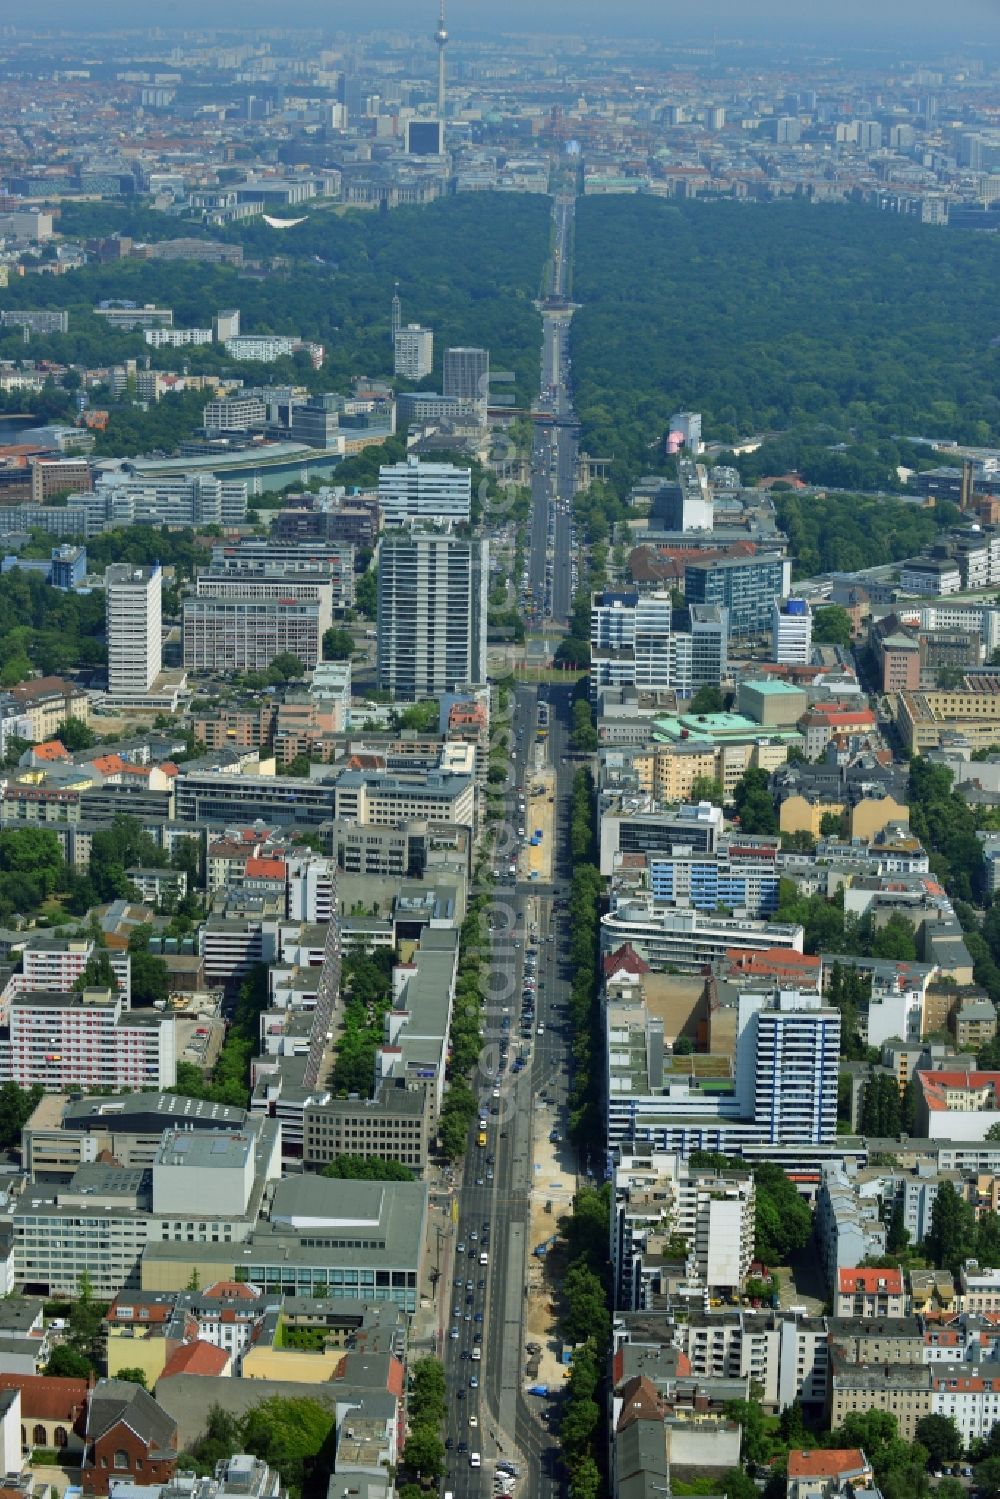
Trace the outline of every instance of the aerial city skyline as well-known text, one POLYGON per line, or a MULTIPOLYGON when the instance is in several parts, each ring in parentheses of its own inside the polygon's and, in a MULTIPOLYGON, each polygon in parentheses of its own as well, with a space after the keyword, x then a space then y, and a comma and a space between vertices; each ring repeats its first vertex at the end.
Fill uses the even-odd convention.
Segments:
POLYGON ((409 1499, 1000 1499, 1000 68, 995 5, 680 5, 426 4, 162 7, 150 18, 111 0, 87 10, 46 0, 4 25, 0 81, 0 1439, 12 1499, 409 1499))

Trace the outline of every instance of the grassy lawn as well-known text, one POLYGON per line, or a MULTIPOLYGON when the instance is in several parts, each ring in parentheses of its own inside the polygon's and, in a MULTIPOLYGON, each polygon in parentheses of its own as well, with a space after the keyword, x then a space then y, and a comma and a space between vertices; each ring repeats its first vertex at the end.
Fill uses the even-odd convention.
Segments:
POLYGON ((543 683, 551 685, 566 684, 572 685, 588 674, 584 671, 562 670, 550 667, 515 667, 512 674, 516 681, 527 683, 543 683))
POLYGON ((692 1075, 702 1078, 713 1078, 729 1080, 731 1075, 731 1061, 726 1057, 703 1054, 692 1054, 687 1056, 675 1055, 671 1058, 670 1071, 675 1074, 684 1075, 692 1075))

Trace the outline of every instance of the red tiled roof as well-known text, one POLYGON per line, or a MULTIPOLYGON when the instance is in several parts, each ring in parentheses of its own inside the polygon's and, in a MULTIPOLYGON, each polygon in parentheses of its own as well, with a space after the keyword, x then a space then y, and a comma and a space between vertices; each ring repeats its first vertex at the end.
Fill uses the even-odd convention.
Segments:
POLYGON ((257 857, 251 857, 246 862, 245 869, 246 875, 250 877, 279 880, 284 880, 286 872, 286 866, 283 860, 273 858, 257 857))
POLYGON ((19 701, 38 699, 59 695, 64 697, 81 695, 81 690, 72 683, 56 676, 47 676, 20 683, 11 689, 12 695, 19 701))
POLYGON ((766 476, 758 481, 758 487, 769 489, 778 483, 789 484, 794 490, 805 490, 806 484, 796 473, 787 473, 780 475, 766 476))
POLYGON ((173 1316, 174 1304, 173 1299, 160 1302, 152 1303, 142 1302, 143 1316, 137 1316, 134 1301, 130 1301, 128 1293, 126 1292, 110 1306, 106 1320, 116 1323, 120 1322, 130 1326, 146 1326, 166 1323, 173 1316), (125 1316, 120 1314, 120 1305, 129 1309, 129 1315, 125 1316))
POLYGON ((810 1478, 836 1478, 866 1471, 868 1464, 862 1449, 816 1449, 808 1451, 796 1450, 788 1452, 787 1471, 789 1479, 810 1478))
POLYGON ((399 1401, 403 1397, 405 1386, 404 1366, 400 1360, 394 1357, 390 1359, 387 1383, 388 1393, 393 1394, 399 1401))
POLYGON ((825 725, 831 728, 848 725, 874 727, 876 722, 875 713, 868 707, 851 707, 841 703, 829 705, 816 705, 808 711, 803 720, 808 725, 825 725))
POLYGON ((119 773, 125 768, 125 762, 116 752, 94 757, 90 762, 101 775, 110 775, 119 773))
POLYGON ((202 1299, 207 1298, 231 1301, 238 1300, 252 1301, 257 1299, 257 1292, 245 1283, 225 1280, 221 1280, 205 1288, 200 1294, 202 1299))
POLYGON ((34 746, 32 752, 35 759, 49 762, 69 760, 70 756, 65 748, 59 740, 52 740, 34 746))
POLYGON ((887 1294, 901 1295, 903 1290, 902 1272, 897 1268, 841 1268, 838 1272, 838 1287, 841 1294, 849 1294, 853 1292, 875 1293, 881 1291, 887 1294))
POLYGON ((641 974, 651 972, 650 967, 639 955, 630 943, 625 943, 613 953, 606 955, 603 961, 605 978, 611 978, 624 971, 634 974, 641 974))
POLYGON ((183 1374, 216 1377, 224 1374, 229 1364, 229 1356, 225 1350, 204 1340, 198 1339, 176 1349, 166 1363, 160 1375, 160 1380, 183 1374))
POLYGON ((22 1420, 63 1421, 72 1425, 86 1405, 89 1387, 86 1380, 43 1376, 0 1373, 0 1391, 21 1390, 22 1420))
POLYGON ((947 1092, 951 1089, 992 1089, 994 1106, 1000 1106, 1000 1071, 972 1071, 968 1072, 950 1071, 921 1071, 916 1074, 927 1108, 932 1111, 944 1111, 948 1109, 947 1092))
POLYGON ((809 955, 785 948, 773 948, 758 950, 731 948, 726 950, 725 961, 730 968, 742 973, 754 975, 773 975, 783 973, 793 973, 801 976, 818 975, 822 959, 817 955, 809 955))
POLYGON ((663 1402, 652 1380, 647 1375, 638 1375, 628 1381, 621 1392, 622 1406, 616 1430, 621 1431, 635 1420, 662 1420, 664 1412, 663 1402))

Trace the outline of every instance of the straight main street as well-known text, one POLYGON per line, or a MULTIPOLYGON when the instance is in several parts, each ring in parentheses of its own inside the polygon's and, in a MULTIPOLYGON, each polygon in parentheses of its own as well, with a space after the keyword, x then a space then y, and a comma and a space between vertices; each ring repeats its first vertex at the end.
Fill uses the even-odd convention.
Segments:
MULTIPOLYGON (((527 1313, 533 1129, 559 1123, 564 1139, 569 1060, 568 1004, 570 975, 565 917, 554 907, 568 896, 570 868, 568 841, 572 771, 568 760, 571 688, 522 685, 513 691, 507 821, 491 859, 498 876, 492 907, 483 1048, 474 1085, 483 1109, 470 1134, 452 1225, 443 1249, 439 1295, 448 1399, 448 1467, 443 1489, 460 1499, 492 1493, 497 1460, 513 1461, 519 1473, 515 1495, 555 1499, 564 1484, 558 1445, 544 1419, 546 1403, 526 1394, 527 1313), (527 801, 535 776, 548 765, 554 773, 552 882, 529 881, 521 850, 530 831, 518 801, 527 801), (539 701, 548 703, 548 729, 539 726, 539 701), (550 1105, 540 1126, 539 1095, 550 1105)), ((560 625, 568 618, 572 594, 570 511, 575 481, 576 443, 571 425, 536 428, 532 459, 533 512, 529 572, 536 602, 548 596, 547 612, 560 625)), ((565 364, 568 318, 546 314, 542 356, 542 405, 548 391, 559 418, 572 423, 565 364)), ((562 287, 572 218, 572 205, 556 203, 553 285, 562 287)))
POLYGON ((572 239, 573 203, 558 201, 554 213, 555 232, 553 281, 555 306, 543 309, 543 333, 539 409, 552 415, 552 424, 536 424, 532 452, 532 516, 529 579, 536 610, 558 625, 565 626, 571 610, 574 576, 572 505, 577 469, 577 438, 571 398, 569 341, 570 309, 558 305, 563 298, 572 239))

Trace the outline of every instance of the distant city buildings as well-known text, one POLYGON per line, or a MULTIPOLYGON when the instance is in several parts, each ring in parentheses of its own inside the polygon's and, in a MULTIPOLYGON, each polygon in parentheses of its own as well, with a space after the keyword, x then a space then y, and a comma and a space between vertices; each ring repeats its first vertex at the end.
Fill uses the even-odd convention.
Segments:
POLYGON ((135 698, 147 693, 162 670, 162 572, 159 566, 140 567, 129 564, 111 564, 105 572, 106 604, 106 633, 108 653, 108 690, 112 697, 135 698))
POLYGON ((443 375, 442 392, 446 398, 464 401, 479 401, 486 404, 489 392, 489 351, 482 348, 449 347, 445 350, 443 362, 443 375))
POLYGON ((379 473, 378 500, 384 525, 391 527, 422 519, 468 523, 471 513, 471 470, 448 463, 435 463, 411 455, 402 463, 381 466, 379 473))
POLYGON ((791 562, 779 555, 763 553, 750 557, 732 557, 703 562, 689 561, 685 567, 684 592, 687 603, 715 605, 726 609, 730 637, 762 633, 770 628, 774 605, 790 592, 791 562))
POLYGON ((592 596, 590 632, 591 653, 590 696, 596 704, 608 691, 633 690, 655 693, 672 692, 687 699, 702 685, 718 685, 724 674, 727 657, 727 612, 713 605, 694 605, 690 609, 676 608, 669 592, 616 592, 607 590, 592 596))
POLYGON ((808 603, 802 599, 790 598, 781 603, 775 603, 772 608, 772 658, 776 663, 784 665, 808 665, 811 659, 812 637, 812 614, 808 603))
POLYGON ((195 593, 183 601, 183 643, 185 668, 200 671, 265 671, 277 655, 292 654, 309 669, 321 659, 323 633, 332 625, 332 587, 329 581, 277 576, 249 576, 202 573, 197 579, 195 593))
POLYGON ((409 324, 397 330, 394 342, 394 374, 409 380, 418 381, 430 374, 433 368, 433 356, 434 336, 432 330, 423 328, 417 324, 409 324))
POLYGON ((419 522, 383 533, 378 552, 378 609, 377 674, 379 685, 403 701, 453 690, 461 685, 486 681, 486 622, 489 579, 489 546, 487 540, 457 535, 450 526, 419 522))

